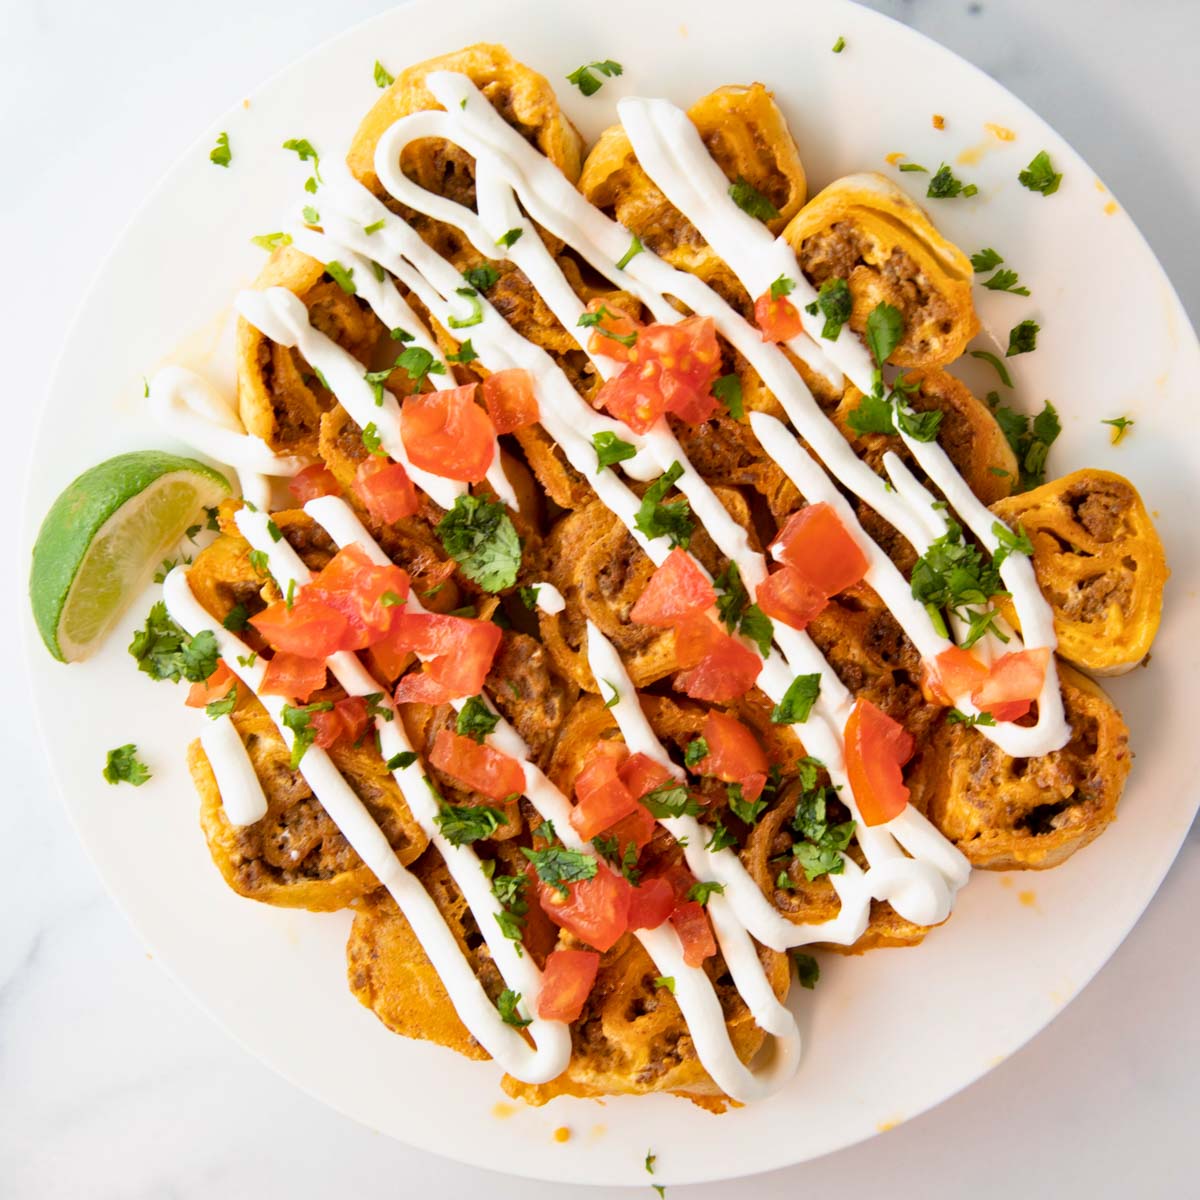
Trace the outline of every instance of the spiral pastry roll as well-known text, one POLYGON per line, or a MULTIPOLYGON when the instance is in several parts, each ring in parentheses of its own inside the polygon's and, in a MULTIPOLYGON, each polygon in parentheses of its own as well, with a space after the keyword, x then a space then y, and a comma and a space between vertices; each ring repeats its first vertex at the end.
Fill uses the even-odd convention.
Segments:
MULTIPOLYGON (((1041 589, 1053 610, 1059 655, 1085 670, 1102 676, 1126 672, 1146 658, 1160 623, 1164 587, 1169 573, 1161 542, 1136 488, 1122 475, 1087 468, 992 505, 994 512, 1008 523, 1021 525, 1034 545, 1033 562, 1041 589)), ((1015 625, 1016 617, 1009 600, 999 601, 1006 618, 1015 625)))

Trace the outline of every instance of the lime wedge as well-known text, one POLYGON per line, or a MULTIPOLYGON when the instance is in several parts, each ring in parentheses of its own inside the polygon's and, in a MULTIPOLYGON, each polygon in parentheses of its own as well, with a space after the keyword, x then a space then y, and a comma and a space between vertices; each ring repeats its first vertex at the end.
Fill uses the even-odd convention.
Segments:
POLYGON ((84 472, 63 491, 45 517, 33 549, 29 589, 34 618, 45 644, 55 658, 68 662, 85 660, 151 577, 160 563, 198 519, 204 507, 214 505, 230 493, 230 484, 220 473, 194 460, 156 451, 138 451, 117 456, 84 472))

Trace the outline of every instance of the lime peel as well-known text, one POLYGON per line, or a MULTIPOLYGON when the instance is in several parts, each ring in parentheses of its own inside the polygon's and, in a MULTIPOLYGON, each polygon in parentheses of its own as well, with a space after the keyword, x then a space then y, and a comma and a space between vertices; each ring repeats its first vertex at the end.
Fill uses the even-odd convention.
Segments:
POLYGON ((139 592, 145 588, 161 561, 181 540, 204 507, 212 506, 231 493, 229 482, 222 474, 198 461, 159 451, 135 451, 112 458, 84 472, 62 492, 44 519, 33 549, 29 594, 35 621, 49 652, 62 662, 81 661, 93 652, 139 592))

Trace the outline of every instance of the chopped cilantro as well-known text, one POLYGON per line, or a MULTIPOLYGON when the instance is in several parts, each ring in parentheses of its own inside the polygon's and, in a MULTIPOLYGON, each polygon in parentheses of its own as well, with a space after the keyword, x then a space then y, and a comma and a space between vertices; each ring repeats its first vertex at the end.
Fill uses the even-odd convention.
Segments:
POLYGON ((310 142, 306 139, 288 139, 281 145, 284 149, 294 151, 302 162, 312 160, 314 175, 305 182, 305 190, 315 194, 318 184, 322 182, 319 169, 319 156, 310 142))
POLYGON ((900 431, 919 442, 934 442, 944 415, 942 411, 937 409, 921 412, 914 411, 899 405, 896 409, 896 419, 900 431))
POLYGON ((1012 388, 1013 382, 1005 364, 1002 359, 989 351, 975 350, 970 352, 971 356, 991 364, 997 372, 1004 386, 1012 388))
POLYGON ((506 232, 496 239, 496 244, 510 249, 522 235, 524 231, 522 227, 516 227, 506 231, 506 232))
POLYGON ((724 849, 738 846, 738 840, 724 825, 718 818, 712 826, 710 839, 705 843, 705 848, 714 852, 724 849))
POLYGON ((1123 416, 1115 418, 1101 420, 1102 424, 1112 427, 1111 444, 1117 446, 1124 438, 1128 429, 1135 424, 1134 420, 1123 416))
POLYGON ((468 299, 472 306, 472 313, 470 317, 464 319, 453 315, 449 316, 447 323, 451 329, 458 329, 472 327, 483 322, 483 308, 476 289, 468 287, 456 289, 456 294, 468 299))
POLYGON ((370 422, 361 430, 361 439, 363 445, 371 455, 387 458, 387 453, 382 447, 377 427, 374 422, 370 422))
POLYGON ((305 206, 302 210, 302 215, 306 223, 312 225, 318 224, 320 219, 318 210, 311 206, 305 206))
POLYGON ((444 364, 436 360, 431 352, 419 346, 409 346, 398 356, 395 365, 405 371, 416 390, 420 390, 426 381, 426 377, 431 374, 441 375, 447 373, 444 364))
POLYGON ((467 699, 458 713, 456 721, 456 733, 472 738, 476 743, 482 743, 486 737, 492 733, 499 721, 499 715, 491 711, 481 697, 473 696, 467 699))
POLYGON ((135 744, 130 743, 108 751, 106 757, 106 763, 102 771, 103 777, 111 786, 125 781, 135 787, 140 786, 152 777, 147 767, 136 757, 137 749, 135 744))
POLYGON ((599 91, 603 84, 603 80, 597 78, 593 71, 609 78, 620 76, 623 72, 622 65, 612 60, 601 60, 582 65, 566 76, 567 81, 576 86, 585 97, 589 97, 599 91))
POLYGON ((1020 354, 1031 352, 1036 349, 1037 337, 1041 327, 1032 319, 1027 319, 1014 326, 1010 332, 1008 348, 1004 357, 1010 357, 1020 354))
POLYGON ((1027 167, 1018 174, 1019 182, 1029 190, 1040 193, 1045 197, 1057 192, 1063 175, 1054 171, 1048 152, 1042 149, 1032 160, 1027 167))
POLYGON ((447 361, 465 365, 477 360, 479 356, 473 347, 471 340, 467 339, 460 344, 459 350, 456 353, 444 355, 447 361))
POLYGON ((951 708, 947 711, 946 720, 948 724, 961 724, 968 727, 983 726, 993 726, 997 723, 991 713, 981 712, 970 716, 955 708, 951 708))
POLYGON ((979 189, 973 184, 965 185, 955 177, 947 164, 942 163, 937 172, 932 175, 926 193, 927 198, 954 198, 960 195, 967 197, 975 195, 979 189))
POLYGON ((267 234, 254 236, 250 239, 253 244, 270 252, 292 243, 292 236, 284 232, 275 232, 267 234))
POLYGON ((465 576, 488 592, 497 592, 514 586, 520 568, 522 553, 521 541, 503 504, 475 496, 464 495, 456 498, 453 508, 437 525, 436 532, 445 550, 457 563, 465 576))
POLYGON ((605 318, 618 319, 602 304, 596 312, 584 312, 578 319, 577 326, 595 329, 596 333, 612 340, 627 348, 631 347, 636 343, 638 334, 636 328, 628 334, 620 334, 606 328, 599 323, 605 318))
POLYGON ((599 683, 611 689, 612 693, 611 697, 605 702, 604 709, 611 709, 615 707, 619 701, 621 696, 619 688, 607 679, 602 679, 599 683))
POLYGON ((531 1024, 532 1018, 525 1018, 521 1017, 517 1007, 522 998, 521 993, 505 988, 500 994, 497 1001, 497 1007, 503 1021, 507 1024, 515 1027, 522 1028, 531 1024))
POLYGON ((1029 288, 1022 286, 1018 286, 1019 276, 1017 272, 1007 269, 1000 269, 991 278, 983 282, 984 288, 996 291, 1002 291, 1021 296, 1030 296, 1029 288))
POLYGON ((750 216, 764 222, 778 218, 781 214, 772 202, 741 175, 739 174, 729 188, 728 193, 735 203, 750 216))
POLYGON ((491 806, 483 805, 472 805, 456 806, 443 802, 439 803, 439 810, 435 820, 443 836, 454 846, 466 845, 489 837, 506 822, 507 818, 503 812, 491 806))
POLYGON ((333 703, 328 701, 321 701, 302 706, 283 705, 282 712, 283 725, 294 734, 289 765, 293 771, 297 770, 307 750, 316 738, 316 731, 311 724, 311 715, 316 712, 324 712, 333 710, 333 703))
POLYGON ((821 315, 826 319, 821 335, 826 340, 837 340, 842 328, 850 318, 853 306, 853 300, 846 281, 840 278, 832 278, 825 281, 819 288, 817 299, 804 308, 811 315, 821 315))
MULTIPOLYGON (((470 268, 462 273, 465 281, 476 291, 482 293, 489 291, 499 279, 499 272, 488 263, 483 263, 475 267, 470 268)), ((458 295, 467 294, 459 289, 458 295)))
POLYGON ((692 798, 683 784, 672 779, 665 782, 641 797, 640 802, 658 819, 666 819, 688 815, 693 816, 699 815, 702 810, 702 806, 692 798))
POLYGON ((744 797, 742 784, 738 783, 730 783, 727 788, 727 797, 730 809, 736 817, 749 826, 753 827, 767 806, 767 800, 760 798, 753 800, 748 800, 744 797))
POLYGON ((843 36, 839 36, 834 44, 831 51, 836 54, 842 53, 846 46, 846 41, 843 36))
POLYGON ((896 347, 902 341, 905 330, 904 318, 900 310, 884 302, 877 305, 868 316, 866 324, 866 340, 878 367, 882 367, 896 347))
POLYGON ((386 219, 380 219, 363 227, 363 232, 367 235, 372 235, 385 227, 386 223, 386 219))
MULTIPOLYGON (((662 988, 674 994, 676 985, 674 977, 670 976, 656 976, 653 982, 656 988, 662 988)), ((647 1154, 647 1170, 652 1172, 652 1165, 655 1155, 647 1154)))
POLYGON ((831 788, 818 784, 818 774, 822 764, 817 759, 803 758, 798 763, 802 791, 792 821, 792 827, 802 840, 793 844, 793 856, 805 872, 806 877, 810 882, 826 874, 840 874, 844 872, 844 862, 841 856, 853 836, 854 821, 831 826, 828 820, 828 801, 832 795, 831 788))
POLYGON ((624 270, 636 255, 643 253, 644 247, 641 241, 637 235, 633 233, 630 246, 616 264, 617 269, 624 270))
POLYGON ((913 162, 899 164, 899 172, 911 173, 913 172, 928 173, 928 168, 920 164, 913 162))
POLYGON ((209 154, 210 161, 214 164, 226 168, 230 165, 232 156, 227 132, 220 132, 216 144, 209 154))
POLYGON ((385 89, 394 83, 394 78, 377 59, 374 64, 374 80, 377 87, 381 89, 385 89))
POLYGON ((325 266, 325 272, 336 282, 343 292, 349 295, 356 294, 357 289, 353 280, 354 268, 347 268, 337 260, 330 260, 325 266))
POLYGON ((592 440, 596 451, 598 464, 597 475, 604 469, 633 457, 637 452, 636 447, 618 437, 614 432, 602 431, 592 435, 592 440))
POLYGON ((797 969, 798 981, 803 988, 813 990, 820 977, 820 968, 814 957, 806 953, 792 950, 792 959, 797 969))
POLYGON ((697 736, 688 743, 684 757, 685 765, 689 770, 697 767, 702 760, 709 755, 710 751, 707 741, 703 736, 697 736))
POLYGON ((223 698, 208 703, 205 708, 206 714, 210 719, 214 719, 231 714, 236 706, 238 695, 237 686, 235 682, 223 698))
POLYGON ((772 282, 769 289, 770 298, 773 300, 779 300, 791 294, 794 290, 796 285, 794 280, 784 275, 780 275, 777 279, 772 282))
POLYGON ((390 771, 395 771, 404 769, 410 766, 417 761, 418 755, 412 751, 401 751, 389 758, 385 764, 386 768, 390 771))
POLYGON ((249 550, 247 557, 250 566, 260 575, 267 575, 269 571, 269 561, 268 556, 265 551, 257 550, 249 550))
MULTIPOLYGON (((968 606, 987 606, 992 596, 1006 595, 994 560, 985 562, 982 553, 972 544, 964 541, 961 526, 948 520, 946 533, 933 541, 924 555, 917 559, 911 574, 910 587, 912 596, 924 605, 939 633, 947 637, 947 628, 941 612, 948 608, 967 620, 972 620, 972 613, 963 610, 968 606)), ((983 634, 984 626, 979 628, 975 640, 983 634)))
POLYGON ((204 630, 194 637, 190 637, 169 617, 164 602, 158 601, 151 608, 144 628, 135 632, 128 651, 138 663, 138 669, 157 680, 200 682, 210 677, 216 669, 219 653, 216 638, 210 630, 204 630))
POLYGON ((806 722, 820 693, 820 677, 819 673, 797 675, 789 686, 780 702, 775 705, 771 713, 771 721, 776 724, 794 724, 806 722))
POLYGON ((672 547, 678 546, 687 550, 694 527, 690 513, 690 505, 685 496, 669 503, 663 503, 663 497, 684 473, 680 462, 673 462, 670 468, 649 487, 643 497, 635 518, 635 528, 650 539, 666 536, 672 547))
POLYGON ((984 249, 970 256, 974 273, 985 273, 1004 262, 1003 258, 996 250, 989 248, 984 249))
POLYGON ((599 868, 595 858, 583 852, 573 850, 561 845, 551 845, 538 851, 522 847, 522 853, 533 865, 541 881, 555 888, 560 895, 565 896, 569 894, 568 884, 592 879, 599 868))
POLYGON ((742 420, 744 416, 744 406, 742 382, 738 374, 732 373, 720 377, 712 384, 711 394, 725 405, 730 417, 736 420, 742 420))
POLYGON ((687 893, 687 899, 705 905, 714 893, 723 894, 725 890, 724 885, 716 882, 706 881, 698 881, 690 887, 687 893))

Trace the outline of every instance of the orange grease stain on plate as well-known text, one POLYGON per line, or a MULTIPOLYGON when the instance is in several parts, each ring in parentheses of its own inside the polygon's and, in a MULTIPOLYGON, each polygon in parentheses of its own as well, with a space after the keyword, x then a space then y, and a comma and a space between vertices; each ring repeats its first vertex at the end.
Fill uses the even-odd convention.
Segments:
POLYGON ((898 1116, 882 1121, 877 1124, 877 1132, 884 1133, 896 1128, 904 1122, 905 1118, 902 1116, 898 1116))
POLYGON ((565 1143, 570 1140, 571 1132, 568 1127, 562 1126, 554 1130, 553 1139, 558 1143, 565 1143))
POLYGON ((895 166, 903 159, 908 156, 902 152, 893 152, 885 155, 885 161, 890 165, 895 166))
POLYGON ((1115 214, 1120 208, 1114 200, 1110 200, 1105 205, 1103 210, 1105 214, 1110 216, 1115 214))
POLYGON ((986 122, 983 127, 990 136, 974 146, 966 148, 957 156, 956 164, 970 166, 977 165, 987 153, 998 148, 1002 144, 1011 142, 1015 140, 1016 134, 1006 127, 986 122))
POLYGON ((607 1132, 607 1127, 603 1124, 595 1124, 590 1131, 590 1137, 593 1139, 597 1139, 604 1136, 607 1132))
POLYGON ((945 129, 945 117, 941 114, 934 113, 932 117, 932 123, 934 128, 939 131, 945 129))
POLYGON ((1033 890, 1023 890, 1018 893, 1018 900, 1024 907, 1038 909, 1036 894, 1033 890))
POLYGON ((491 1111, 493 1116, 497 1119, 506 1120, 512 1117, 517 1113, 518 1109, 514 1106, 505 1102, 497 1102, 493 1107, 491 1111))
POLYGON ((1011 889, 1014 885, 1012 877, 1008 875, 1002 875, 1000 878, 1000 883, 1002 887, 1011 889))

